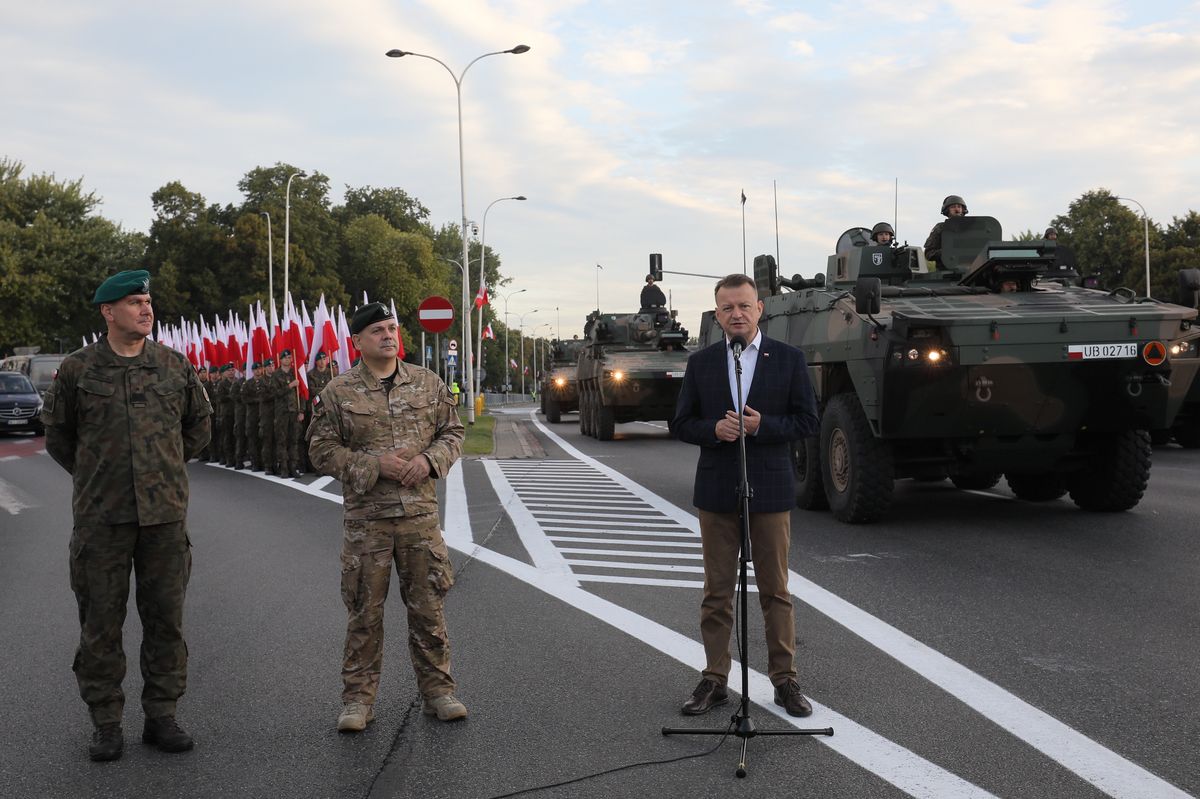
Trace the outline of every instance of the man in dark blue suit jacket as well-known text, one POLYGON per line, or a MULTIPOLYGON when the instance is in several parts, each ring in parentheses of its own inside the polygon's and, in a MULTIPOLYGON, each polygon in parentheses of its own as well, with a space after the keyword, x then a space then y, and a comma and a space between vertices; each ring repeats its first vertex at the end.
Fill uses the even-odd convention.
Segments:
POLYGON ((702 447, 695 479, 693 503, 699 510, 705 577, 704 596, 701 608, 701 630, 707 661, 700 683, 682 709, 685 715, 699 715, 728 700, 726 685, 730 668, 729 640, 733 622, 733 600, 741 541, 738 490, 740 480, 737 407, 742 406, 746 440, 747 476, 753 492, 750 502, 751 551, 768 647, 768 675, 775 687, 775 702, 793 716, 811 715, 811 706, 801 693, 794 666, 795 622, 788 582, 788 555, 790 540, 790 510, 796 502, 790 443, 817 433, 816 402, 803 353, 790 345, 762 336, 757 324, 764 308, 751 277, 736 273, 720 280, 716 288, 716 319, 728 338, 690 356, 671 428, 676 438, 702 447), (734 360, 729 343, 742 338, 742 398, 735 404, 734 360))

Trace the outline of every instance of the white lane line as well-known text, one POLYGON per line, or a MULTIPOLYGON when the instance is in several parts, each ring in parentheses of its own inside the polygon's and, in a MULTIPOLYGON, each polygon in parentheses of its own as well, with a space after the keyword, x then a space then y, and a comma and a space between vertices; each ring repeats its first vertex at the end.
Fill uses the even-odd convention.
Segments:
POLYGON ((322 476, 310 484, 310 488, 323 489, 331 483, 334 478, 330 476, 322 476))
POLYGON ((627 513, 608 513, 590 510, 585 513, 579 513, 570 511, 544 510, 538 511, 536 515, 540 517, 558 517, 565 516, 585 519, 595 521, 622 520, 651 520, 662 515, 651 509, 646 509, 646 512, 637 514, 627 513))
MULTIPOLYGON (((699 590, 703 588, 703 581, 674 579, 651 578, 595 574, 579 574, 578 577, 581 582, 586 582, 637 585, 660 587, 695 589, 699 590)), ((756 584, 748 583, 748 591, 753 593, 757 592, 756 584)))
MULTIPOLYGON (((483 464, 488 477, 496 491, 500 504, 511 519, 522 543, 536 566, 539 570, 558 575, 572 584, 576 584, 569 566, 555 545, 542 534, 537 522, 521 500, 514 488, 509 482, 499 462, 492 460, 484 460, 483 464)), ((459 462, 455 462, 455 467, 459 467, 459 462)))
MULTIPOLYGON (((802 720, 794 719, 773 704, 773 687, 766 675, 750 669, 750 697, 763 711, 775 715, 781 722, 798 727, 835 727, 836 735, 832 737, 816 736, 817 741, 918 799, 995 799, 994 795, 921 757, 815 701, 813 715, 802 720)), ((444 524, 447 544, 583 611, 697 671, 704 669, 705 655, 701 644, 666 627, 582 589, 559 573, 545 573, 515 559, 473 544, 466 494, 460 461, 454 465, 448 479, 444 524)), ((657 580, 645 584, 662 585, 665 581, 657 580)), ((604 582, 603 578, 590 578, 594 582, 604 582)), ((738 671, 741 665, 735 661, 733 668, 738 671)))
POLYGON ((567 563, 573 566, 579 566, 591 568, 601 568, 623 570, 680 572, 702 574, 703 566, 689 566, 673 564, 655 564, 628 562, 597 561, 582 559, 566 559, 567 563))
POLYGON ((559 536, 547 536, 551 541, 569 543, 619 544, 625 546, 664 547, 674 547, 701 548, 703 544, 690 542, 654 541, 641 541, 606 538, 599 538, 559 536))
POLYGON ((694 560, 702 560, 702 554, 690 553, 668 552, 629 551, 621 550, 566 547, 560 547, 559 551, 566 554, 585 555, 603 555, 619 557, 662 558, 694 560))
POLYGON ((658 530, 618 529, 611 527, 568 527, 542 526, 543 531, 548 532, 571 533, 611 533, 632 536, 658 536, 694 539, 697 537, 689 532, 681 532, 658 530))
MULTIPOLYGON (((1125 758, 975 672, 806 579, 789 570, 789 589, 795 596, 952 695, 1016 737, 1029 744, 1102 791, 1119 799, 1192 799, 1189 795, 1141 766, 1125 758)), ((533 424, 569 454, 598 469, 677 520, 682 526, 698 531, 699 520, 584 453, 531 417, 533 424)))

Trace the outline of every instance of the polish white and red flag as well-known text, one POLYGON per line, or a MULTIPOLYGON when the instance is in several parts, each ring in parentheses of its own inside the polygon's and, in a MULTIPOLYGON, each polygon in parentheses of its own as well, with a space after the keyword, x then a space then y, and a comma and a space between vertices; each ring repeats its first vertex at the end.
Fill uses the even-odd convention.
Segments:
POLYGON ((315 368, 315 362, 318 354, 323 351, 328 355, 337 353, 339 348, 336 324, 329 312, 322 293, 313 321, 314 332, 307 365, 310 370, 315 368))
POLYGON ((339 305, 337 309, 337 348, 336 355, 340 374, 349 372, 358 353, 354 346, 343 309, 339 305))
POLYGON ((285 318, 283 322, 282 336, 286 348, 292 350, 292 367, 293 375, 297 380, 300 399, 309 399, 309 394, 306 363, 307 359, 304 327, 303 322, 296 308, 289 291, 285 299, 285 318))
POLYGON ((485 326, 482 336, 485 339, 490 339, 495 340, 496 336, 494 332, 491 324, 490 323, 485 326))
POLYGON ((518 364, 515 359, 510 359, 510 363, 511 367, 515 369, 518 368, 518 364))
MULTIPOLYGON (((405 351, 403 338, 398 329, 397 333, 398 351, 398 358, 402 360, 405 358, 405 351)), ((393 318, 399 327, 399 319, 396 310, 394 299, 390 299, 390 310, 393 318)))
POLYGON ((482 285, 476 295, 474 302, 476 308, 481 308, 489 302, 486 285, 482 285))

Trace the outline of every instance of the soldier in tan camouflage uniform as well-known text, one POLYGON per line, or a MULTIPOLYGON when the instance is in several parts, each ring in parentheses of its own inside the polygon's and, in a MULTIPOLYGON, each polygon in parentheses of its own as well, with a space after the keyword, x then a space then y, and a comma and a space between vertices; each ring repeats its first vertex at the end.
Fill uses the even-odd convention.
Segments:
POLYGON ((343 486, 345 531, 341 559, 341 591, 349 615, 342 673, 344 706, 338 721, 338 731, 360 731, 371 721, 381 671, 384 607, 394 560, 408 616, 409 651, 423 701, 423 712, 445 721, 466 717, 467 709, 454 697, 455 683, 450 674, 450 649, 442 602, 453 581, 452 567, 440 529, 434 479, 444 478, 461 452, 464 432, 448 389, 434 373, 398 360, 398 326, 386 306, 374 302, 356 311, 350 327, 356 347, 362 352, 362 363, 347 373, 334 378, 314 402, 314 418, 308 433, 311 459, 318 472, 338 478, 343 486))
POLYGON ((250 468, 255 471, 262 471, 261 456, 261 442, 259 428, 259 394, 261 381, 262 365, 256 361, 251 364, 252 374, 244 383, 241 393, 241 399, 245 408, 246 454, 250 461, 250 468))
MULTIPOLYGON (((328 354, 322 350, 316 356, 313 369, 309 371, 307 376, 309 392, 309 398, 304 401, 305 419, 301 426, 300 436, 303 440, 313 417, 313 401, 328 384, 335 374, 331 370, 328 354)), ((308 452, 307 446, 302 442, 301 454, 306 468, 310 472, 314 471, 308 452)))
POLYGON ((119 273, 102 283, 93 299, 107 323, 107 337, 66 357, 46 395, 43 413, 47 452, 73 476, 74 529, 70 544, 70 581, 78 603, 81 634, 73 668, 96 730, 88 753, 93 760, 112 760, 121 756, 125 663, 122 639, 131 567, 136 573, 136 602, 143 629, 140 659, 143 684, 141 703, 145 713, 143 740, 171 753, 191 749, 193 740, 175 722, 176 703, 186 688, 187 649, 182 632, 183 603, 192 562, 186 526, 188 483, 186 462, 209 442, 212 407, 192 367, 180 353, 147 339, 153 326, 148 273, 140 270, 119 273))

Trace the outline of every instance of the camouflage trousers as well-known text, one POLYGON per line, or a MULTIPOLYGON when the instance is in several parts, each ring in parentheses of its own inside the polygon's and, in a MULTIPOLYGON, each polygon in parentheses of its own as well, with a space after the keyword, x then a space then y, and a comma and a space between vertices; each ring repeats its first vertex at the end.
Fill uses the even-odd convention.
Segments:
POLYGON ((273 405, 265 406, 260 404, 259 415, 259 443, 260 461, 265 469, 272 469, 275 454, 274 421, 274 410, 273 405))
POLYGON ((298 411, 276 411, 274 419, 274 449, 272 462, 278 464, 282 474, 286 475, 293 469, 300 469, 302 464, 299 455, 298 411))
POLYGON ((177 700, 185 693, 188 653, 182 630, 184 600, 191 569, 191 549, 184 521, 141 527, 134 523, 106 526, 75 526, 70 545, 70 582, 78 604, 81 634, 73 666, 80 692, 96 726, 121 722, 125 695, 121 686, 127 668, 121 636, 128 602, 131 568, 136 576, 136 603, 143 630, 140 658, 143 687, 141 703, 147 718, 174 714, 177 700))
POLYGON ((233 448, 234 462, 239 465, 243 463, 247 460, 247 454, 248 450, 247 445, 245 408, 239 403, 235 409, 233 428, 233 448))
POLYGON ((261 443, 259 431, 259 419, 257 403, 252 410, 248 407, 246 411, 245 424, 246 456, 254 464, 260 464, 261 458, 261 443))
POLYGON ((407 609, 409 652, 421 695, 427 699, 453 693, 456 685, 450 674, 450 645, 444 617, 444 597, 453 583, 452 565, 438 525, 437 513, 415 517, 402 517, 374 520, 346 520, 341 563, 341 593, 349 614, 343 664, 343 702, 374 703, 380 679, 384 636, 384 605, 388 595, 393 561, 396 568, 402 599, 407 609))

